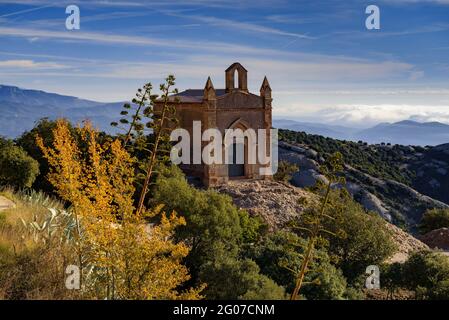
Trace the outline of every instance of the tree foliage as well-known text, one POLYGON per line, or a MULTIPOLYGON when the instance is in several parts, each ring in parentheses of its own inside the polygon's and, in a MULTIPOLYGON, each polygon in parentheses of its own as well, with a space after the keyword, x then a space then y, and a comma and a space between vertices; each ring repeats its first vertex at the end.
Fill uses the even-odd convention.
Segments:
MULTIPOLYGON (((286 288, 287 292, 293 292, 296 282, 296 275, 299 270, 307 244, 306 240, 302 239, 292 232, 284 231, 279 231, 274 233, 266 235, 262 240, 248 248, 246 255, 257 263, 260 267, 263 274, 269 277, 279 284, 286 288)), ((329 256, 325 250, 315 250, 315 258, 311 263, 311 271, 306 274, 304 283, 301 294, 308 299, 343 299, 346 291, 346 281, 341 272, 332 265, 329 256)))
POLYGON ((267 297, 279 299, 284 298, 284 291, 276 284, 259 273, 259 267, 253 261, 241 258, 241 248, 244 243, 255 241, 258 237, 259 231, 263 229, 259 219, 251 218, 247 212, 236 208, 229 197, 212 190, 199 190, 192 187, 188 184, 184 176, 176 166, 166 168, 158 168, 159 175, 152 193, 154 203, 164 203, 167 209, 181 212, 188 224, 178 227, 176 233, 177 238, 186 242, 191 246, 191 250, 185 261, 191 272, 193 284, 207 283, 207 287, 204 292, 208 299, 223 299, 254 298, 260 294, 260 298, 267 297))
POLYGON ((162 211, 162 206, 157 206, 150 210, 137 212, 133 206, 135 161, 123 147, 120 140, 98 142, 98 133, 87 122, 84 127, 75 129, 80 141, 76 142, 65 120, 59 120, 53 132, 53 147, 47 147, 41 137, 37 137, 37 142, 50 166, 49 181, 53 184, 61 198, 70 203, 79 225, 76 246, 78 258, 77 263, 82 272, 85 293, 98 298, 119 299, 154 299, 199 298, 199 289, 190 289, 180 294, 177 290, 178 286, 189 279, 188 270, 180 261, 190 252, 184 243, 175 243, 171 237, 176 226, 185 224, 185 220, 174 212, 167 216, 162 211), (149 228, 145 219, 160 215, 160 223, 149 228), (79 144, 85 147, 80 149, 79 144))
POLYGON ((39 173, 39 166, 38 162, 29 156, 21 147, 14 145, 14 143, 0 138, 0 185, 8 185, 17 188, 27 188, 31 187, 39 173))
POLYGON ((430 232, 430 231, 442 228, 449 228, 449 209, 437 209, 433 209, 427 210, 423 216, 419 226, 419 231, 423 234, 430 232))
POLYGON ((360 204, 356 203, 345 190, 332 190, 330 197, 330 202, 332 209, 339 212, 338 217, 333 221, 326 223, 327 228, 333 232, 339 233, 339 237, 334 237, 329 241, 328 252, 335 261, 337 267, 342 269, 344 276, 351 282, 356 279, 359 275, 364 273, 367 266, 372 265, 380 265, 395 252, 396 248, 392 240, 391 235, 385 226, 386 222, 376 214, 372 213, 368 213, 362 208, 360 204))
POLYGON ((273 178, 277 181, 289 182, 291 179, 293 174, 297 172, 299 169, 297 165, 289 163, 290 162, 284 161, 280 161, 278 167, 278 169, 273 178))

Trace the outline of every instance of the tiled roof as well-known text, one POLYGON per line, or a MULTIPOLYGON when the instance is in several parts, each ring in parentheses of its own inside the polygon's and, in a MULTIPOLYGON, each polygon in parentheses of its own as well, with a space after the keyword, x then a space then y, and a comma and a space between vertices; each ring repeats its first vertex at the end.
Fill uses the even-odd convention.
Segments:
MULTIPOLYGON (((190 89, 183 91, 175 95, 170 96, 173 97, 177 97, 180 101, 181 102, 201 102, 203 98, 204 90, 205 89, 190 89)), ((225 89, 216 89, 215 92, 216 92, 216 96, 222 96, 226 94, 225 89)))

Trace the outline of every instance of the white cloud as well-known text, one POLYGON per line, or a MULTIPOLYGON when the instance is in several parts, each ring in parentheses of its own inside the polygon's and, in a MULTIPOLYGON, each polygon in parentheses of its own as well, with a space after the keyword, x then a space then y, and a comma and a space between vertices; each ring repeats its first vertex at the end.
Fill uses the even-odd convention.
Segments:
POLYGON ((8 68, 33 69, 64 69, 68 67, 68 66, 57 63, 51 62, 38 62, 31 60, 3 60, 5 61, 0 61, 0 68, 8 68))
POLYGON ((277 110, 279 117, 288 114, 292 115, 292 110, 296 110, 295 116, 300 119, 302 115, 309 120, 326 123, 354 126, 361 126, 368 127, 383 122, 395 122, 405 120, 413 120, 421 122, 436 121, 449 124, 449 105, 393 105, 389 104, 375 105, 351 104, 342 104, 327 108, 306 108, 307 111, 301 115, 299 111, 304 108, 303 106, 295 105, 277 110))

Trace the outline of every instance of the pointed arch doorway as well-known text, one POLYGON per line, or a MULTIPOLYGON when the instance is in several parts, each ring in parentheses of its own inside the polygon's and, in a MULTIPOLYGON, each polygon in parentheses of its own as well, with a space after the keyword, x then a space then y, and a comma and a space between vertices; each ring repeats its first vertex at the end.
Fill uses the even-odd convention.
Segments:
MULTIPOLYGON (((233 141, 229 146, 232 152, 229 156, 229 162, 227 165, 228 179, 235 179, 244 178, 248 177, 250 170, 250 166, 248 163, 248 141, 246 137, 243 140, 243 141, 235 139, 233 141)), ((236 130, 239 129, 244 132, 250 127, 248 123, 240 118, 232 123, 228 128, 236 130)))

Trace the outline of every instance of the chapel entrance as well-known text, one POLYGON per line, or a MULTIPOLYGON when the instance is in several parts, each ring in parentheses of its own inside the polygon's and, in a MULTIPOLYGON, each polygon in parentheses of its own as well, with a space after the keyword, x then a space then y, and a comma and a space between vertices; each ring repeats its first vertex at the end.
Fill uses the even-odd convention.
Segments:
POLYGON ((244 154, 244 144, 234 142, 232 146, 232 159, 230 159, 230 163, 228 165, 228 175, 230 178, 233 177, 244 177, 245 175, 244 154))

